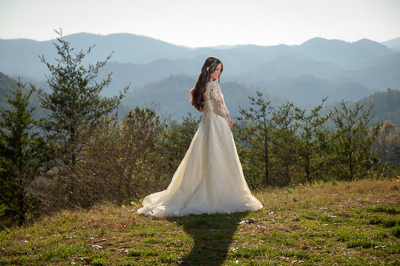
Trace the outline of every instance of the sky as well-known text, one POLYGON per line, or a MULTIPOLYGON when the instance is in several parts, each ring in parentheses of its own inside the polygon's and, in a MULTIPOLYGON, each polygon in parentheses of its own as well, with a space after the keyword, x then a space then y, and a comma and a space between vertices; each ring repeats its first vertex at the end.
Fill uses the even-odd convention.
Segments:
POLYGON ((82 32, 105 35, 116 33, 129 33, 142 35, 175 44, 194 48, 227 45, 250 44, 268 46, 282 44, 297 45, 316 37, 354 42, 364 38, 379 42, 383 42, 400 37, 400 0, 240 0, 75 0, 0 0, 0 39, 11 39, 24 38, 42 41, 54 39, 59 36, 53 31, 61 28, 64 36, 82 32))

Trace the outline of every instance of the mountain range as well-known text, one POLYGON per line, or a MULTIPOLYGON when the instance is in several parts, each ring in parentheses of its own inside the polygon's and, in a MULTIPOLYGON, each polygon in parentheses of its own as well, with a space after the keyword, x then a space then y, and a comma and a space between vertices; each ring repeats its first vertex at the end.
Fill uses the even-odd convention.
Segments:
MULTIPOLYGON (((178 115, 185 115, 186 110, 192 110, 187 98, 187 93, 192 86, 206 57, 211 56, 219 57, 224 64, 221 87, 227 100, 237 101, 232 105, 243 104, 243 95, 249 95, 257 89, 279 102, 278 99, 291 100, 307 107, 320 102, 321 98, 329 95, 328 101, 348 100, 357 101, 374 93, 388 88, 400 90, 400 38, 381 43, 365 39, 350 43, 339 40, 328 40, 321 38, 314 38, 300 45, 291 46, 287 45, 268 46, 244 45, 217 47, 193 48, 175 45, 143 36, 131 34, 113 34, 105 36, 85 33, 81 33, 63 37, 77 50, 86 50, 90 46, 96 45, 84 60, 84 64, 102 61, 112 53, 112 57, 99 74, 99 78, 104 78, 108 73, 113 72, 111 85, 102 92, 106 96, 112 96, 131 83, 131 89, 124 101, 132 105, 141 105, 152 100, 159 101, 163 109, 173 111, 178 115), (171 81, 180 89, 171 92, 171 81), (236 96, 230 94, 236 92, 236 96)), ((57 54, 53 44, 56 40, 40 42, 24 39, 4 40, 0 38, 0 71, 14 78, 20 77, 24 80, 36 80, 40 85, 49 73, 45 65, 37 57, 42 54, 50 63, 54 63, 57 54)))

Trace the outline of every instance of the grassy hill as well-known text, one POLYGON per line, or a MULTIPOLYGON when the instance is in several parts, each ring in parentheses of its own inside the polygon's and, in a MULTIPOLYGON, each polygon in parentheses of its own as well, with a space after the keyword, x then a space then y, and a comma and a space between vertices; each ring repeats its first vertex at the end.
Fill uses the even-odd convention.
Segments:
POLYGON ((20 228, 3 228, 0 234, 0 265, 7 265, 400 265, 400 212, 399 189, 399 176, 393 179, 377 180, 365 180, 348 183, 318 183, 292 188, 274 189, 256 192, 255 196, 265 205, 261 211, 229 214, 197 215, 169 218, 156 218, 139 215, 134 212, 141 206, 116 206, 109 203, 97 206, 91 210, 62 211, 52 216, 48 216, 20 228))

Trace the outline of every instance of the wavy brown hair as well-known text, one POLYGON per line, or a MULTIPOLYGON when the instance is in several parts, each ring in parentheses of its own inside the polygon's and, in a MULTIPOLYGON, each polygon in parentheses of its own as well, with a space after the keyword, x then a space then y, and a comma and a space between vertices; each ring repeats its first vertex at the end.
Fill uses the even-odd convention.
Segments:
MULTIPOLYGON (((191 97, 190 102, 194 107, 197 111, 202 111, 204 106, 204 93, 206 89, 206 86, 210 79, 212 72, 213 74, 216 68, 217 68, 220 63, 221 65, 221 74, 223 70, 223 65, 220 59, 219 59, 215 57, 208 57, 205 61, 201 69, 201 71, 196 82, 194 86, 190 91, 191 97)), ((218 83, 220 81, 219 77, 218 79, 218 83)))

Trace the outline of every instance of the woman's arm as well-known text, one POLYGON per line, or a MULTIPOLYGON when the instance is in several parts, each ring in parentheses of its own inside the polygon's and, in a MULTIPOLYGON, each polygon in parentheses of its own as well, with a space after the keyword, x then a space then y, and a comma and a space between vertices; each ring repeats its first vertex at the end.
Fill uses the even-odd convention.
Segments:
POLYGON ((233 121, 230 119, 229 112, 225 104, 224 100, 223 95, 220 88, 218 83, 214 83, 211 87, 211 95, 214 99, 216 102, 219 110, 222 115, 222 116, 228 123, 231 128, 233 125, 233 121))

